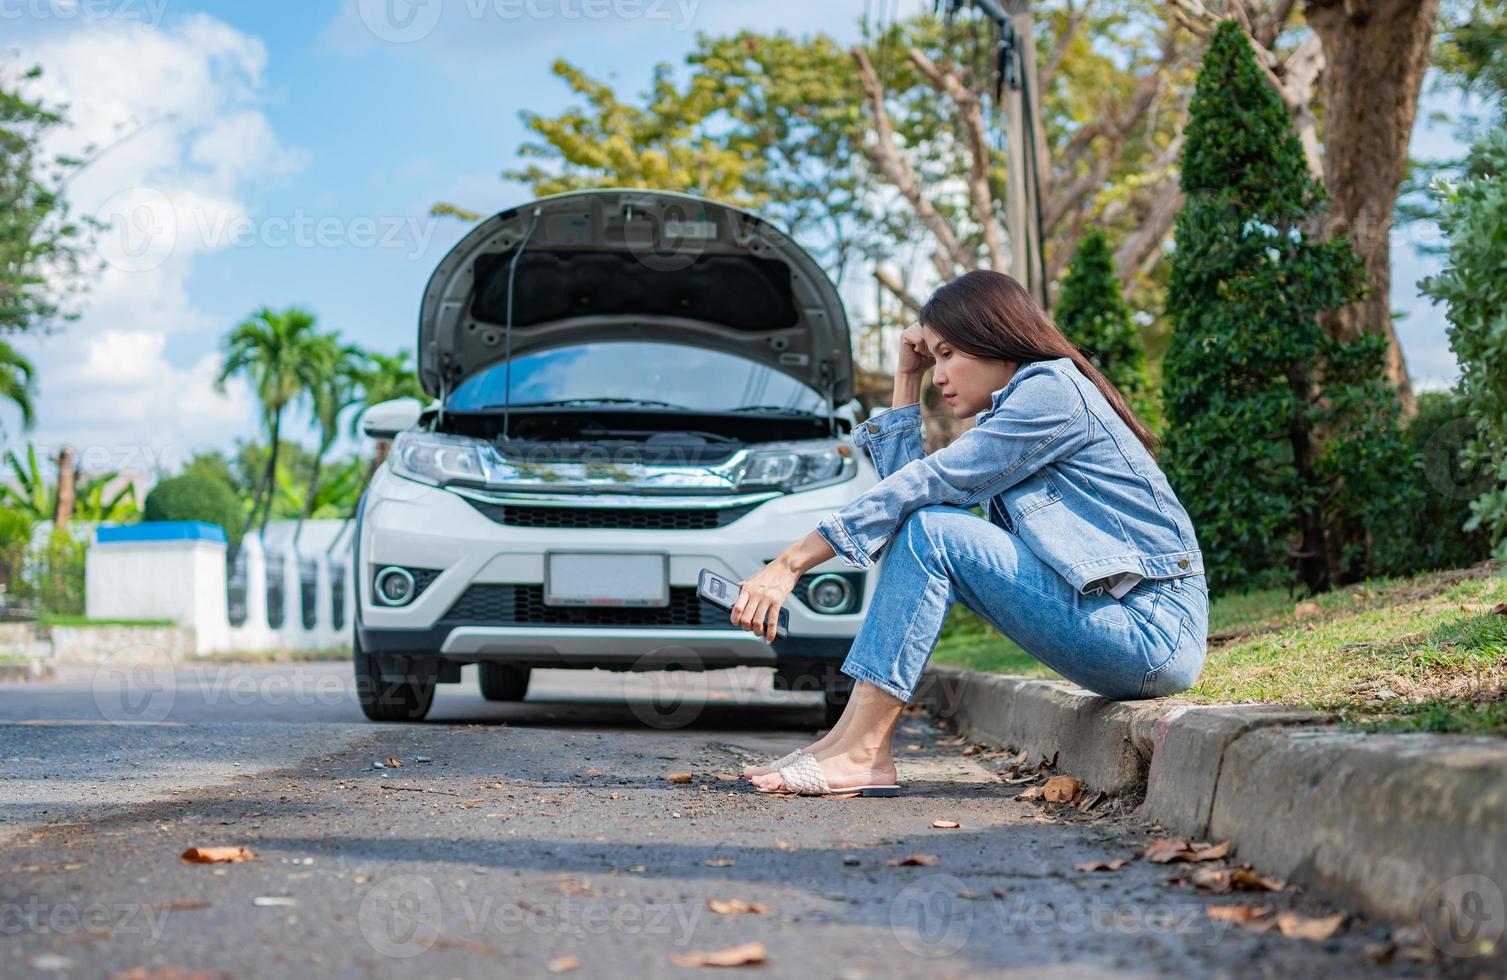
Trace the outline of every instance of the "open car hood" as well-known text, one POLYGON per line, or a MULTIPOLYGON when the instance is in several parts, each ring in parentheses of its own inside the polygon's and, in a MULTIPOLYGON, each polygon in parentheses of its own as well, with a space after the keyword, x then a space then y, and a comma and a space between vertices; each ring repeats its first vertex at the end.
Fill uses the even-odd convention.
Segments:
POLYGON ((418 375, 425 392, 441 398, 466 378, 505 359, 552 347, 604 340, 676 341, 742 356, 796 378, 841 406, 854 396, 854 377, 848 323, 836 289, 811 256, 782 232, 752 213, 687 195, 661 191, 597 190, 554 195, 498 214, 482 222, 447 254, 430 277, 421 305, 418 342, 418 375), (514 259, 511 340, 506 335, 510 268, 514 259))

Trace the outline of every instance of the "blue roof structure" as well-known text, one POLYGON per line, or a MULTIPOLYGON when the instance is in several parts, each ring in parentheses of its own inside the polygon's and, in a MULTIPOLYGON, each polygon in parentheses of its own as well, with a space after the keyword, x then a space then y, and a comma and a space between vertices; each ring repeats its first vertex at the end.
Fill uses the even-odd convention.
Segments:
POLYGON ((98 527, 95 532, 95 541, 99 544, 130 543, 198 540, 225 543, 227 539, 224 530, 219 526, 211 523, 198 521, 146 521, 128 525, 98 527))

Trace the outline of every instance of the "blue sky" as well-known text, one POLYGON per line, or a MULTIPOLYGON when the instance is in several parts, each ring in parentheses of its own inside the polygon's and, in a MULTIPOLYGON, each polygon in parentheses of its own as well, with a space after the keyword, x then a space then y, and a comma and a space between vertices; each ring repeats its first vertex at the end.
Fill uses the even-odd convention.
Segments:
MULTIPOLYGON (((217 345, 227 328, 258 306, 308 305, 330 327, 369 347, 391 351, 413 345, 418 297, 430 270, 467 226, 426 216, 431 203, 448 200, 485 212, 518 203, 525 191, 500 179, 524 138, 519 110, 552 113, 571 101, 548 67, 560 57, 638 91, 658 61, 676 61, 694 42, 694 32, 723 33, 746 27, 855 38, 863 0, 458 0, 235 3, 180 0, 17 0, 0 11, 11 64, 39 62, 47 95, 73 103, 74 131, 59 136, 60 148, 115 139, 122 125, 141 132, 107 152, 73 183, 70 194, 80 211, 128 219, 123 237, 104 246, 111 261, 77 323, 25 347, 41 368, 40 426, 31 439, 42 446, 75 445, 90 468, 172 471, 198 449, 222 447, 255 431, 254 404, 242 386, 213 390, 217 345)), ((1440 386, 1456 374, 1439 311, 1416 296, 1415 280, 1438 266, 1403 247, 1394 250, 1393 306, 1408 313, 1399 326, 1412 372, 1425 385, 1440 386)), ((1419 125, 1414 151, 1427 157, 1456 153, 1448 127, 1419 125)), ((12 445, 19 439, 13 412, 0 416, 12 445)), ((902 0, 901 12, 931 4, 902 0)))

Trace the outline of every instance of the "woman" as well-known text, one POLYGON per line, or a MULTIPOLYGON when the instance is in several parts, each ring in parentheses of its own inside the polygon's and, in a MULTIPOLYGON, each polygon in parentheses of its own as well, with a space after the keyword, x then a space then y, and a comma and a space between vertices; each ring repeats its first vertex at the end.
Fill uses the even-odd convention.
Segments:
POLYGON ((974 271, 938 289, 903 335, 892 406, 855 429, 854 444, 867 446, 882 479, 744 583, 730 619, 767 640, 786 597, 806 570, 836 556, 852 567, 867 567, 883 549, 886 556, 866 619, 841 668, 856 684, 841 719, 822 739, 774 763, 744 771, 763 792, 898 794, 890 743, 902 710, 914 693, 952 602, 960 601, 1058 674, 1107 698, 1123 700, 1171 695, 1192 685, 1206 656, 1207 596, 1202 559, 1191 522, 1155 461, 1156 440, 1119 393, 1061 332, 1016 280, 996 272, 974 271), (947 447, 926 455, 921 442, 920 379, 928 368, 955 418, 976 415, 976 424, 947 447), (987 521, 968 510, 983 506, 987 521))

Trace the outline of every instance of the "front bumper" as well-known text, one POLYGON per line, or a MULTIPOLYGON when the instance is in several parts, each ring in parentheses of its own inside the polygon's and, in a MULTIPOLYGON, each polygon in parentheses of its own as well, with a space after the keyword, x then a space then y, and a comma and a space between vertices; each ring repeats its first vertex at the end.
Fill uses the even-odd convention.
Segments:
MULTIPOLYGON (((876 568, 856 579, 861 599, 855 611, 834 615, 817 613, 793 596, 788 602, 790 635, 771 644, 728 623, 727 613, 696 598, 693 589, 703 566, 736 581, 747 577, 875 482, 866 465, 854 480, 813 491, 780 496, 765 501, 724 526, 687 530, 521 526, 505 522, 456 494, 396 477, 383 466, 371 482, 359 524, 358 631, 361 647, 368 652, 436 655, 454 662, 496 661, 521 665, 618 668, 772 666, 784 661, 840 661, 865 617, 876 568), (546 550, 654 551, 668 555, 671 610, 561 610, 540 605, 546 550), (410 604, 396 608, 376 602, 372 586, 372 569, 388 565, 437 570, 410 604)), ((855 573, 837 558, 809 571, 855 573)))

